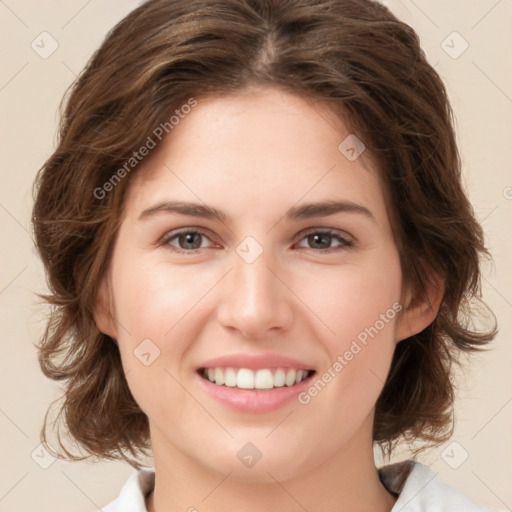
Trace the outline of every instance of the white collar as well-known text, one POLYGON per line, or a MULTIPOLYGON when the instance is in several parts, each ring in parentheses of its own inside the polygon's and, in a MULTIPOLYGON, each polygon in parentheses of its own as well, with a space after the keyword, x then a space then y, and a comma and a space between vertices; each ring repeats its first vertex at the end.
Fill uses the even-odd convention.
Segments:
POLYGON ((472 502, 457 490, 445 483, 427 466, 416 461, 408 460, 379 468, 379 475, 382 482, 389 491, 399 495, 397 500, 391 512, 493 512, 494 509, 479 506, 472 502))
MULTIPOLYGON (((385 466, 379 469, 379 475, 382 482, 389 491, 399 495, 397 500, 391 512, 496 512, 496 510, 485 507, 479 507, 464 496, 460 492, 441 481, 430 468, 419 462, 409 460, 385 466)), ((102 512, 147 512, 146 505, 146 497, 154 487, 155 481, 155 475, 154 468, 142 468, 131 474, 123 487, 117 499, 102 509, 102 512)))

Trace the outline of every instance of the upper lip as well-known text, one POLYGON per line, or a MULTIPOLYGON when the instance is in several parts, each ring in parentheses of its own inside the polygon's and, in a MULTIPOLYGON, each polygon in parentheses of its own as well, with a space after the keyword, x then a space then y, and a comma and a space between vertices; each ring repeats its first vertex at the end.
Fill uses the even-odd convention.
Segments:
POLYGON ((233 354, 207 360, 199 366, 200 369, 207 368, 219 368, 223 367, 244 368, 255 370, 270 368, 288 368, 308 370, 313 370, 312 365, 293 358, 277 354, 254 355, 242 354, 233 354))

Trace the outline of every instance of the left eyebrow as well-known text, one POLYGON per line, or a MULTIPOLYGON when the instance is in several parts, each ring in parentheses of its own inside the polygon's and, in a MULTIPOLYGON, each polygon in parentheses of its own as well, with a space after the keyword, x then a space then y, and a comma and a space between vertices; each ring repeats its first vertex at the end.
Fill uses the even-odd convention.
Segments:
POLYGON ((339 213, 352 213, 361 214, 367 217, 374 222, 376 222, 376 218, 368 208, 348 200, 333 200, 314 203, 308 203, 290 208, 285 214, 286 218, 293 219, 306 219, 316 217, 324 217, 339 213))
MULTIPOLYGON (((365 216, 376 223, 376 218, 368 208, 348 200, 331 200, 322 202, 308 203, 291 207, 285 214, 286 219, 296 220, 330 216, 339 213, 353 213, 365 216)), ((224 212, 208 205, 197 203, 181 201, 165 201, 149 208, 143 211, 139 216, 139 220, 144 220, 154 215, 162 212, 166 212, 210 219, 216 219, 224 223, 229 220, 229 216, 224 212)))

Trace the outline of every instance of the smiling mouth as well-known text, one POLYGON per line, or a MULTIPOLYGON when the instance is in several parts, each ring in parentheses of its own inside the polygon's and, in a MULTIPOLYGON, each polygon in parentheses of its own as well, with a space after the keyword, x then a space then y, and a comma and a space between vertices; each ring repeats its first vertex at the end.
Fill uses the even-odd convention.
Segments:
POLYGON ((257 370, 253 370, 245 368, 221 367, 213 368, 201 368, 197 371, 201 377, 218 386, 222 386, 247 390, 270 390, 283 387, 290 387, 300 383, 309 378, 316 372, 314 370, 283 368, 266 368, 257 370))

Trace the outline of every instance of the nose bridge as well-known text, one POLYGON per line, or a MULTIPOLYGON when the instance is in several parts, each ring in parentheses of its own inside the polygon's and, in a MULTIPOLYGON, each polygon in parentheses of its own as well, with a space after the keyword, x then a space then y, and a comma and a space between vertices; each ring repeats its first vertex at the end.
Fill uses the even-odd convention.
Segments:
POLYGON ((286 288, 276 276, 276 263, 271 249, 265 249, 251 237, 247 237, 237 248, 233 258, 233 269, 229 274, 219 312, 219 321, 226 327, 236 328, 245 336, 255 338, 263 336, 271 329, 281 328, 286 330, 291 323, 292 312, 288 294, 286 288))

